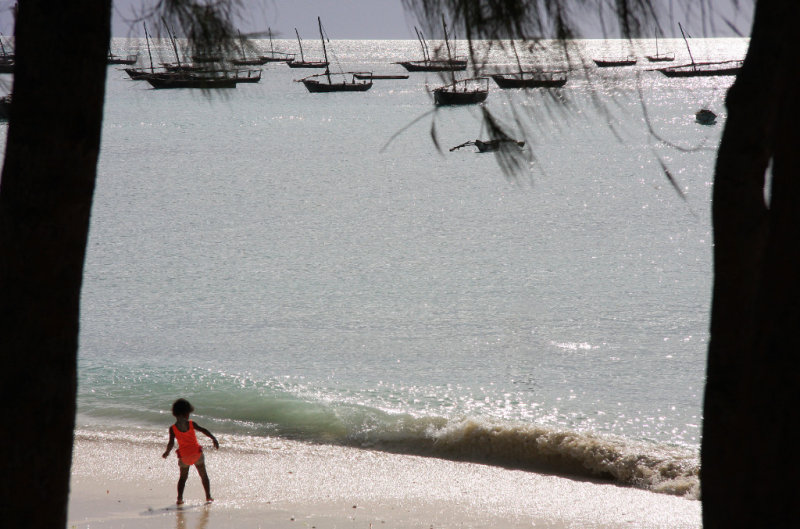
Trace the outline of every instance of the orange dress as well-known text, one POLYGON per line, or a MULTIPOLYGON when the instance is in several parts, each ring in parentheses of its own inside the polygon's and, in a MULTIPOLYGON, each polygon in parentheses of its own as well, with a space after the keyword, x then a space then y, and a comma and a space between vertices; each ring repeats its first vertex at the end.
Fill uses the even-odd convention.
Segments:
POLYGON ((178 445, 177 455, 181 462, 190 466, 197 462, 202 455, 202 449, 197 440, 193 422, 189 420, 189 429, 185 432, 181 432, 174 423, 171 427, 177 441, 178 445))

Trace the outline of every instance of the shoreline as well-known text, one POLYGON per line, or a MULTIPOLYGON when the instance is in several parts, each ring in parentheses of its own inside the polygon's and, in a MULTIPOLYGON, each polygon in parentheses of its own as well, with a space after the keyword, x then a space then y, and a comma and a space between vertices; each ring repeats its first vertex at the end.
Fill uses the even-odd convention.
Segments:
POLYGON ((265 446, 243 448, 240 440, 220 435, 221 450, 204 446, 214 502, 206 506, 200 481, 195 471, 191 470, 184 497, 187 503, 181 508, 175 507, 175 488, 179 471, 175 458, 161 459, 164 443, 77 434, 75 442, 68 517, 69 529, 139 528, 144 529, 176 528, 185 529, 283 528, 296 523, 298 527, 318 529, 345 528, 493 528, 514 529, 526 527, 567 528, 700 528, 700 502, 631 488, 477 464, 335 446, 321 446, 280 439, 269 439, 265 446))

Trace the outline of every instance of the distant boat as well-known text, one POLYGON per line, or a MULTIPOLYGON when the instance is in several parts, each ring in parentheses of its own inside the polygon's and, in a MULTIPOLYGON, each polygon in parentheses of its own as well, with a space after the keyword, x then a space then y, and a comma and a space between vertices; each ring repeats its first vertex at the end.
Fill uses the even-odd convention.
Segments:
POLYGON ((657 69, 664 75, 670 77, 696 77, 729 76, 736 75, 741 69, 743 65, 743 60, 734 60, 696 63, 694 59, 687 39, 684 30, 679 22, 679 26, 692 63, 677 66, 673 66, 657 69))
POLYGON ((658 44, 658 31, 656 31, 655 36, 655 41, 656 51, 655 55, 646 55, 647 60, 650 62, 669 62, 674 61, 675 57, 674 52, 663 53, 659 53, 658 44))
MULTIPOLYGON (((321 74, 309 76, 300 80, 309 92, 316 93, 341 92, 360 92, 368 90, 373 86, 371 72, 343 72, 333 75, 342 76, 343 80, 334 82, 329 67, 326 66, 325 72, 321 74), (370 76, 365 80, 355 77, 356 74, 370 76)), ((325 59, 325 64, 328 64, 327 48, 325 44, 325 38, 320 17, 318 17, 319 30, 325 59)))
POLYGON ((295 29, 296 33, 301 57, 300 61, 294 60, 287 62, 287 65, 292 68, 324 68, 328 67, 328 61, 305 61, 302 46, 301 40, 298 32, 296 28, 295 29))
POLYGON ((147 75, 143 78, 155 89, 166 89, 189 88, 213 89, 236 88, 238 83, 250 83, 259 82, 261 75, 261 70, 251 70, 233 71, 223 70, 221 71, 193 72, 164 72, 147 75))
POLYGON ((673 66, 657 69, 663 74, 668 77, 699 77, 722 76, 732 76, 737 74, 741 69, 743 64, 743 60, 731 60, 729 61, 713 62, 693 63, 676 66, 673 66))
POLYGON ((422 71, 427 72, 460 71, 466 70, 467 64, 466 58, 462 57, 450 57, 450 49, 446 26, 443 18, 444 37, 448 52, 448 58, 431 58, 429 49, 426 41, 420 31, 415 28, 423 53, 423 60, 415 61, 404 61, 396 63, 404 67, 407 71, 414 72, 422 71))
POLYGON ((468 141, 450 149, 451 152, 466 146, 473 145, 477 147, 479 152, 494 152, 502 149, 506 149, 510 148, 515 149, 521 149, 525 146, 525 141, 518 141, 511 138, 500 138, 484 141, 477 139, 473 141, 468 141))
POLYGON ((138 59, 138 54, 129 54, 125 56, 118 56, 113 54, 109 51, 107 59, 107 65, 131 65, 136 63, 138 59))
POLYGON ((625 58, 614 58, 592 59, 598 67, 618 67, 635 65, 637 63, 637 59, 633 56, 629 56, 625 58))
POLYGON ((282 52, 275 52, 273 45, 273 41, 271 32, 271 28, 268 28, 268 32, 270 44, 270 51, 266 54, 261 56, 261 59, 265 60, 265 62, 281 62, 288 63, 294 60, 295 54, 286 53, 282 52))
POLYGON ((150 62, 150 66, 149 70, 145 68, 124 68, 124 70, 132 80, 145 80, 146 76, 149 75, 155 74, 155 70, 153 63, 149 39, 149 34, 147 29, 146 22, 143 22, 145 36, 147 49, 150 62))
POLYGON ((492 74, 491 77, 500 88, 555 88, 564 86, 567 81, 567 76, 565 72, 548 72, 536 70, 528 70, 512 73, 504 73, 492 74))
POLYGON ((670 62, 675 60, 675 56, 674 51, 666 54, 648 55, 646 57, 649 62, 670 62))
POLYGON ((388 74, 383 75, 377 74, 373 74, 368 72, 364 73, 357 73, 359 72, 353 74, 356 79, 363 80, 371 79, 374 80, 381 80, 404 79, 408 79, 410 75, 402 74, 398 75, 388 74))
POLYGON ((433 90, 435 104, 439 106, 477 104, 486 100, 489 90, 487 77, 479 77, 475 78, 465 79, 455 81, 447 85, 437 88, 433 90))
POLYGON ((262 65, 266 63, 267 59, 261 56, 248 58, 245 53, 244 40, 239 31, 241 58, 239 59, 232 59, 231 63, 238 66, 253 66, 262 65))

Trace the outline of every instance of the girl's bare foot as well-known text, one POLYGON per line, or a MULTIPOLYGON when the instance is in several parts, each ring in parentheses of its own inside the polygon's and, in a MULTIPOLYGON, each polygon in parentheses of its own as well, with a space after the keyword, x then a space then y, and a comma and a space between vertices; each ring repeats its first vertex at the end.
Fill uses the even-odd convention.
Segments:
POLYGON ((206 499, 206 503, 211 503, 215 500, 211 497, 207 497, 206 499))
POLYGON ((176 502, 176 505, 182 505, 184 504, 184 500, 182 498, 178 498, 176 502))

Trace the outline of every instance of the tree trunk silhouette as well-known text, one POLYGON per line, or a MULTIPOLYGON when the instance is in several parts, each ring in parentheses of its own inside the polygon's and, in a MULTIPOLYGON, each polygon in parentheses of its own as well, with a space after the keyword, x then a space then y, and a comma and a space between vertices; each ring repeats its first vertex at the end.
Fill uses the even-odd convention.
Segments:
POLYGON ((800 208, 796 202, 800 194, 800 141, 797 93, 800 80, 798 56, 791 30, 800 13, 800 4, 796 0, 758 1, 748 53, 743 68, 727 96, 728 119, 718 153, 713 196, 714 254, 714 282, 701 457, 701 477, 704 527, 709 528, 762 527, 794 527, 800 522, 800 490, 790 482, 800 469, 800 463, 795 456, 797 423, 800 418, 800 380, 796 348, 797 331, 800 327, 800 208), (765 199, 765 174, 772 163, 771 196, 765 199))
POLYGON ((100 142, 110 26, 111 0, 73 0, 66 2, 20 0, 15 29, 15 65, 13 98, 0 191, 0 346, 5 364, 0 379, 4 412, 3 456, 0 471, 0 518, 5 526, 17 528, 65 528, 76 400, 76 366, 81 281, 100 142))

